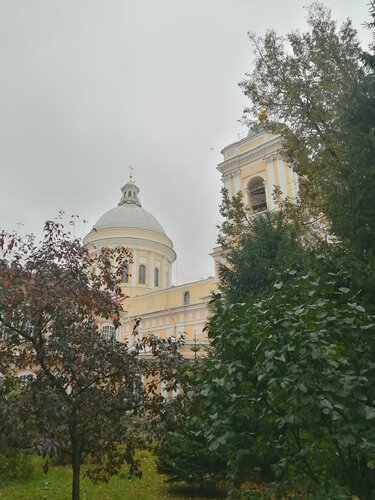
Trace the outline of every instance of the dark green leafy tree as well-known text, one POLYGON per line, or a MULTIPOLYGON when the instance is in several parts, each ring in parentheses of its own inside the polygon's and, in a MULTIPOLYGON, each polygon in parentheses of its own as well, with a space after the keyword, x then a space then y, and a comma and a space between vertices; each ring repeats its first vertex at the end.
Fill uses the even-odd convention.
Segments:
POLYGON ((146 425, 135 425, 138 418, 152 418, 160 408, 161 400, 157 392, 157 377, 164 379, 172 386, 181 360, 178 355, 178 343, 161 341, 151 338, 129 345, 112 340, 105 340, 98 329, 98 318, 107 319, 117 328, 120 322, 122 295, 119 285, 121 262, 130 256, 126 249, 104 249, 93 255, 68 233, 58 220, 46 222, 43 242, 36 243, 32 236, 23 242, 14 235, 3 234, 1 240, 2 256, 0 260, 0 319, 2 338, 0 345, 0 371, 4 377, 0 383, 0 390, 4 391, 5 403, 0 410, 0 424, 7 433, 8 445, 31 448, 45 455, 68 454, 71 458, 73 474, 72 499, 79 499, 80 469, 82 463, 88 462, 86 473, 93 481, 107 481, 126 461, 133 471, 140 473, 134 454, 135 448, 144 442, 146 425), (11 377, 21 370, 28 370, 33 373, 28 381, 15 387, 11 377), (149 351, 148 361, 139 355, 149 351))
POLYGON ((189 485, 197 486, 202 490, 210 490, 216 487, 225 477, 227 461, 226 455, 210 449, 209 444, 206 440, 204 430, 207 419, 212 411, 212 407, 207 405, 203 389, 209 375, 208 367, 211 362, 206 358, 204 364, 199 360, 187 366, 182 377, 183 397, 176 401, 177 408, 164 422, 164 426, 168 431, 164 435, 156 451, 157 457, 156 463, 158 472, 167 475, 169 482, 183 482, 189 485))
POLYGON ((260 293, 274 283, 281 273, 287 273, 289 269, 300 269, 307 268, 309 257, 309 249, 313 241, 320 242, 320 236, 312 224, 308 224, 300 207, 286 202, 280 205, 280 210, 275 212, 265 212, 255 217, 250 216, 240 194, 230 199, 226 190, 222 190, 223 199, 220 211, 224 221, 219 228, 218 242, 221 246, 225 259, 219 268, 219 287, 223 295, 229 303, 241 302, 245 300, 251 295, 260 293))
MULTIPOLYGON (((228 463, 235 477, 243 470, 240 466, 243 456, 253 455, 260 465, 265 448, 275 452, 269 464, 282 486, 323 496, 328 498, 334 488, 331 498, 336 498, 337 487, 365 499, 371 499, 375 486, 374 461, 374 430, 375 408, 374 378, 375 316, 365 309, 356 293, 348 288, 345 273, 331 273, 323 276, 312 273, 303 275, 290 269, 290 280, 279 280, 260 298, 253 297, 245 304, 224 305, 219 296, 214 298, 215 313, 210 320, 209 330, 213 345, 217 352, 217 378, 204 390, 215 406, 219 387, 225 404, 225 413, 217 411, 213 422, 205 427, 205 438, 215 448, 227 454, 227 446, 236 443, 236 456, 228 463), (240 432, 232 422, 240 422, 240 432), (224 422, 230 420, 226 429, 224 422)), ((254 471, 247 469, 246 474, 251 476, 254 471)))
POLYGON ((375 78, 374 71, 375 65, 371 56, 364 54, 363 59, 366 63, 367 75, 354 84, 346 102, 342 103, 342 129, 340 137, 344 145, 338 165, 326 195, 326 211, 331 225, 330 229, 344 241, 355 253, 360 258, 365 258, 373 266, 375 262, 375 207, 373 202, 375 195, 375 162, 374 158, 375 144, 375 78))

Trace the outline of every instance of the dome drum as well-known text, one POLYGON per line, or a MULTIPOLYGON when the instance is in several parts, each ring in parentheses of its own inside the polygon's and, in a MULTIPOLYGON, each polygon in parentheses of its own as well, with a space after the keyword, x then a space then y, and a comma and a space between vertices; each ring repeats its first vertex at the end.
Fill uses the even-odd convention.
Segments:
POLYGON ((130 265, 131 279, 124 285, 127 294, 132 296, 149 292, 152 289, 168 288, 171 284, 171 278, 172 264, 176 259, 172 241, 168 238, 163 228, 154 216, 142 207, 138 197, 139 189, 131 178, 121 189, 123 194, 117 207, 113 208, 100 217, 89 234, 84 239, 84 243, 92 251, 99 248, 108 247, 124 246, 132 250, 133 261, 130 265))

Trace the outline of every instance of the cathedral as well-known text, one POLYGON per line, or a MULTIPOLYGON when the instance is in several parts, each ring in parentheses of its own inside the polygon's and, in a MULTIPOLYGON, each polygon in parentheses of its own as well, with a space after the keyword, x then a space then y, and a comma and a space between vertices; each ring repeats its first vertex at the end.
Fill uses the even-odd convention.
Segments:
MULTIPOLYGON (((110 322, 102 320, 100 327, 104 337, 132 343, 132 333, 136 318, 142 319, 137 334, 150 333, 160 338, 179 337, 183 336, 185 340, 183 355, 188 358, 196 357, 209 343, 204 328, 209 312, 208 304, 212 293, 217 287, 217 276, 201 280, 174 286, 171 281, 172 265, 176 259, 172 241, 167 235, 162 226, 151 213, 142 207, 139 188, 130 176, 129 180, 121 189, 122 195, 117 206, 107 211, 96 223, 90 233, 85 236, 84 243, 91 251, 103 247, 112 247, 123 246, 131 249, 133 259, 122 268, 122 290, 126 297, 121 326, 116 330, 110 322)), ((283 197, 296 198, 298 191, 298 179, 296 174, 280 157, 281 138, 264 132, 250 130, 246 137, 225 147, 222 151, 223 160, 217 167, 221 174, 223 184, 232 197, 241 191, 245 203, 252 215, 265 210, 274 210, 278 207, 273 196, 274 188, 278 187, 283 197)), ((215 247, 211 254, 215 261, 216 272, 222 257, 220 247, 215 247)))

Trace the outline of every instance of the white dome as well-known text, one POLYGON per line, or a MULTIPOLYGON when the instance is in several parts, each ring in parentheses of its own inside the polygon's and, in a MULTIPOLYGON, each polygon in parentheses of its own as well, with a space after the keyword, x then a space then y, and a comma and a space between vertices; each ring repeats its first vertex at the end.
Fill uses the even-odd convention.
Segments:
POLYGON ((93 227, 97 230, 112 228, 138 228, 153 231, 165 235, 165 231, 153 215, 137 204, 125 203, 114 208, 105 213, 97 222, 93 227))

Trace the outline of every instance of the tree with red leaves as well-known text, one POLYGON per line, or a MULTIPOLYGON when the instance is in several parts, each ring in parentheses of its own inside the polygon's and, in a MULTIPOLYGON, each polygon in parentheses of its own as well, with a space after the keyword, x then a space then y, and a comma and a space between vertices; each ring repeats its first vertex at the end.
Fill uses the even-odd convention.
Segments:
POLYGON ((5 433, 7 446, 29 447, 46 456, 68 454, 71 458, 73 474, 72 499, 79 499, 81 463, 88 462, 87 475, 94 481, 106 481, 127 462, 133 471, 139 472, 138 464, 134 457, 134 451, 141 443, 145 433, 135 423, 136 417, 152 418, 160 407, 161 398, 158 394, 156 376, 171 383, 182 359, 178 354, 178 344, 147 337, 139 343, 135 334, 132 345, 102 338, 98 325, 99 318, 111 321, 116 329, 120 324, 123 296, 119 285, 121 263, 131 255, 126 248, 103 249, 93 255, 65 230, 60 219, 45 223, 43 240, 38 243, 33 236, 23 240, 12 234, 1 233, 0 266, 0 371, 2 375, 1 392, 6 392, 7 383, 13 390, 4 400, 0 414, 0 428, 5 433), (33 373, 25 384, 18 384, 17 392, 9 381, 23 369, 33 373), (140 355, 146 348, 153 354, 146 359, 140 355))

